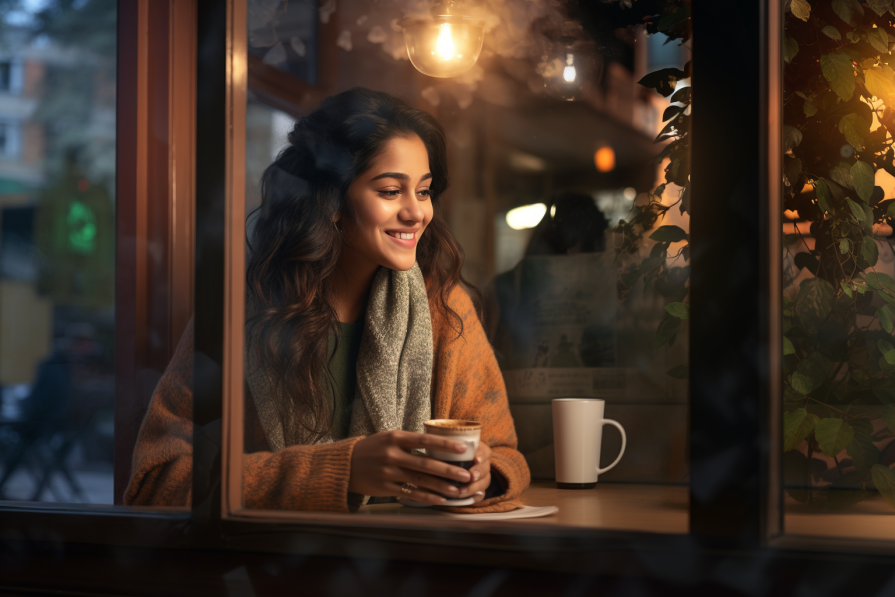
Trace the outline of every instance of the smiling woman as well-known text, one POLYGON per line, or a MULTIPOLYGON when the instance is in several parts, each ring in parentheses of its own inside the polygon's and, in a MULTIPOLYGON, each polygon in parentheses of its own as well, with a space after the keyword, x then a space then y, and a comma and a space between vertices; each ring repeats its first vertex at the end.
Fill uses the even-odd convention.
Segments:
POLYGON ((428 151, 421 138, 414 133, 407 136, 395 137, 388 141, 379 155, 374 158, 367 172, 357 177, 348 190, 348 210, 343 221, 339 212, 333 219, 337 226, 341 223, 344 234, 344 241, 334 282, 335 286, 336 309, 340 321, 351 322, 356 320, 364 301, 364 293, 379 266, 400 271, 410 270, 416 260, 417 246, 434 215, 430 188, 433 176, 429 169, 428 151))
MULTIPOLYGON (((462 251, 444 222, 438 200, 448 185, 444 131, 431 116, 388 94, 355 88, 323 101, 321 107, 298 121, 288 136, 288 143, 262 175, 262 202, 254 221, 247 272, 245 453, 243 463, 245 505, 249 508, 348 511, 370 501, 404 496, 421 503, 443 505, 446 497, 475 503, 474 511, 503 511, 517 507, 513 501, 529 484, 529 470, 517 447, 503 379, 461 275, 462 251), (481 440, 469 470, 414 453, 426 448, 459 453, 467 448, 447 438, 424 434, 424 422, 430 419, 465 419, 482 423, 481 440)), ((187 379, 191 371, 192 336, 189 330, 155 394, 134 455, 134 473, 126 498, 132 504, 183 504, 189 499, 189 478, 192 397, 187 379)))

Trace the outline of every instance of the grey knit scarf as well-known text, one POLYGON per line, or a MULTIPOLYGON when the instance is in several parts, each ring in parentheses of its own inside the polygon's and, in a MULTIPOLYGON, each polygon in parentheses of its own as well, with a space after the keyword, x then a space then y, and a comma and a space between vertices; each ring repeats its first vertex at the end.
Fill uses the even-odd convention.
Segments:
MULTIPOLYGON (((405 272, 380 268, 374 278, 365 312, 364 325, 357 365, 357 387, 349 428, 350 437, 370 435, 377 432, 399 429, 421 433, 425 431, 423 423, 431 417, 430 393, 433 358, 433 344, 431 320, 424 278, 418 264, 405 272)), ((275 385, 262 368, 257 366, 252 351, 246 350, 246 377, 262 427, 271 449, 276 452, 288 446, 302 443, 299 424, 294 421, 284 421, 276 404, 275 385)), ((333 437, 326 437, 320 443, 333 442, 333 437)))

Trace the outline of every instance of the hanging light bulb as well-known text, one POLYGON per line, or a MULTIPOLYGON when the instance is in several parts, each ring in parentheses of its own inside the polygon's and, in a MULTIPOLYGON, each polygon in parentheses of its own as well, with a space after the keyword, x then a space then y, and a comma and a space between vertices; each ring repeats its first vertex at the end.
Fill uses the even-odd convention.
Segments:
POLYGON ((451 25, 448 23, 442 23, 440 26, 440 32, 436 44, 436 50, 437 56, 440 60, 445 61, 453 59, 455 54, 455 49, 452 37, 451 25))
POLYGON ((555 38, 547 52, 542 56, 536 70, 544 79, 544 87, 549 94, 561 99, 568 100, 580 99, 586 87, 594 87, 599 81, 602 74, 603 60, 597 52, 595 43, 583 37, 583 33, 571 28, 573 34, 565 35, 555 38))
POLYGON ((444 0, 435 5, 427 18, 406 18, 399 23, 404 29, 405 42, 411 63, 422 73, 432 77, 447 78, 459 75, 470 69, 476 62, 480 54, 484 37, 484 22, 461 13, 455 0, 444 0))
POLYGON ((567 83, 571 83, 575 81, 576 77, 576 69, 574 65, 574 55, 569 52, 566 56, 566 65, 563 72, 563 78, 567 83))

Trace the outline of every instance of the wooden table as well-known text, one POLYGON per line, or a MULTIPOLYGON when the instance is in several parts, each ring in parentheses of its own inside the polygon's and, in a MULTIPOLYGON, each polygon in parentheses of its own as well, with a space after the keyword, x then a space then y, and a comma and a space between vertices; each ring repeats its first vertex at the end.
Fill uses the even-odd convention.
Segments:
MULTIPOLYGON (((684 486, 606 483, 589 490, 558 490, 553 482, 537 482, 532 484, 522 497, 524 504, 532 506, 557 506, 560 510, 555 514, 539 518, 502 521, 501 525, 573 528, 685 534, 689 531, 689 489, 684 486)), ((363 507, 360 512, 373 517, 386 516, 398 516, 405 521, 412 517, 418 517, 422 521, 431 521, 436 514, 432 511, 409 508, 396 504, 382 504, 363 507)))

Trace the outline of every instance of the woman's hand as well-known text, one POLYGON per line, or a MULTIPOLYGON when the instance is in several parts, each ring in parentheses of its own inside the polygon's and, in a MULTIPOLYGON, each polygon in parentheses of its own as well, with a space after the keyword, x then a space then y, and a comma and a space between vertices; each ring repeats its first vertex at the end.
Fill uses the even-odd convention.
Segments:
POLYGON ((460 488, 459 498, 463 498, 473 496, 476 503, 482 501, 485 496, 485 492, 491 483, 490 462, 491 450, 489 446, 480 441, 478 447, 474 460, 474 465, 468 470, 472 475, 472 482, 467 485, 460 488))
MULTIPOLYGON (((477 463, 469 471, 428 457, 409 453, 414 449, 435 449, 447 452, 463 453, 467 446, 450 439, 430 434, 421 434, 403 431, 387 431, 365 437, 356 443, 353 449, 348 491, 371 496, 392 496, 405 497, 424 504, 443 505, 444 499, 439 494, 455 499, 468 496, 485 489, 468 489, 481 486, 482 477, 487 477, 486 488, 490 482, 490 468, 486 455, 484 471, 479 460, 482 450, 481 442, 475 458, 477 463), (409 494, 401 489, 406 484, 413 485, 409 494), (464 484, 459 488, 451 484, 448 479, 454 480, 464 484), (477 471, 480 476, 478 481, 473 481, 477 471)), ((485 446, 489 457, 490 449, 485 446)))

